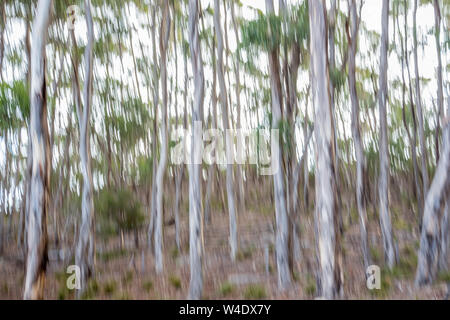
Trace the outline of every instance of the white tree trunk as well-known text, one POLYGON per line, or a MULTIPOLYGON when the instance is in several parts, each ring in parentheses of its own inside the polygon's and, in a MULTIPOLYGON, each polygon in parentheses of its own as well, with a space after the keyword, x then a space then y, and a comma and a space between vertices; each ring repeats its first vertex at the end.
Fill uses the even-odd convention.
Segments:
MULTIPOLYGON (((226 134, 225 140, 226 150, 226 178, 227 200, 229 215, 229 226, 230 230, 229 241, 231 261, 235 261, 237 250, 237 229, 234 194, 233 177, 232 150, 233 148, 231 138, 230 140, 226 134)), ((227 94, 224 75, 223 52, 224 47, 223 42, 222 31, 220 21, 220 2, 216 0, 214 2, 214 24, 217 41, 217 72, 220 89, 220 100, 222 112, 223 128, 225 132, 230 128, 228 113, 227 94)))
POLYGON ((166 54, 170 31, 170 20, 169 3, 166 1, 163 8, 163 20, 161 24, 160 37, 161 72, 162 98, 162 115, 160 132, 161 140, 161 149, 156 178, 156 221, 154 238, 155 254, 155 266, 157 274, 163 272, 163 234, 162 230, 163 224, 163 204, 164 182, 164 175, 167 163, 167 150, 168 146, 167 127, 167 73, 166 54))
POLYGON ((39 299, 43 297, 43 290, 47 260, 47 215, 49 200, 50 167, 49 136, 47 120, 46 91, 46 80, 45 73, 46 63, 45 50, 52 5, 52 0, 39 0, 33 25, 31 56, 31 87, 30 98, 31 102, 30 111, 30 138, 32 161, 32 169, 30 185, 27 231, 27 251, 24 299, 39 299))
POLYGON ((381 49, 379 85, 379 107, 380 129, 380 135, 379 150, 380 162, 379 185, 379 208, 380 222, 382 234, 385 259, 389 268, 393 267, 395 263, 395 257, 390 214, 389 209, 389 155, 387 129, 387 100, 388 95, 387 88, 388 47, 389 41, 388 29, 389 17, 389 0, 383 0, 381 25, 382 23, 381 49))
POLYGON ((359 22, 356 7, 356 0, 351 0, 350 12, 351 28, 351 37, 349 40, 349 55, 348 76, 349 86, 352 108, 352 134, 354 142, 356 157, 356 195, 357 205, 360 222, 360 227, 361 245, 365 270, 370 264, 370 260, 368 246, 367 230, 366 226, 367 222, 366 206, 364 196, 364 176, 366 169, 366 160, 362 144, 359 120, 359 102, 356 87, 356 78, 355 74, 356 66, 356 61, 357 43, 359 22))
POLYGON ((423 179, 423 194, 425 198, 428 190, 429 179, 428 175, 427 162, 427 155, 425 138, 424 129, 424 122, 422 105, 421 96, 419 67, 418 62, 418 55, 417 51, 418 47, 417 38, 417 12, 418 0, 414 0, 413 23, 413 51, 414 55, 415 77, 416 101, 418 122, 419 126, 419 140, 421 152, 422 177, 423 179))
POLYGON ((81 275, 81 283, 82 289, 80 293, 86 288, 87 280, 93 275, 95 246, 94 239, 94 212, 93 193, 92 170, 90 148, 90 115, 92 106, 93 84, 93 52, 94 38, 93 21, 91 11, 91 4, 90 0, 85 0, 85 4, 87 31, 87 45, 85 49, 85 82, 83 91, 84 105, 78 111, 78 115, 80 135, 80 167, 83 178, 81 221, 79 232, 79 236, 75 254, 75 263, 80 267, 81 275))
POLYGON ((446 121, 443 127, 443 142, 441 155, 435 173, 434 177, 425 200, 424 215, 423 215, 420 245, 418 253, 418 264, 415 281, 416 286, 420 286, 430 284, 433 280, 437 272, 438 267, 442 267, 444 263, 443 258, 440 262, 440 256, 445 257, 448 243, 448 203, 450 195, 450 100, 449 102, 446 121))
POLYGON ((327 68, 326 26, 324 6, 325 1, 309 1, 310 30, 315 30, 311 34, 311 58, 313 103, 315 110, 315 126, 314 131, 315 135, 316 165, 316 224, 318 241, 320 274, 321 296, 327 299, 333 299, 341 293, 341 278, 340 263, 337 249, 338 245, 337 212, 336 185, 334 170, 334 149, 332 117, 330 105, 328 72, 327 68))
MULTIPOLYGON (((276 237, 275 244, 278 279, 278 284, 281 289, 287 288, 291 283, 291 274, 288 261, 289 255, 289 225, 286 205, 285 188, 285 184, 282 166, 282 154, 280 151, 276 152, 280 148, 279 141, 272 141, 271 150, 272 162, 278 162, 278 170, 273 175, 275 204, 276 226, 276 237)), ((281 109, 282 111, 282 98, 280 77, 279 54, 278 48, 274 48, 269 53, 269 63, 271 82, 272 120, 272 129, 279 129, 282 118, 281 109)), ((274 14, 273 0, 266 0, 266 10, 267 14, 274 14)), ((269 35, 272 31, 269 28, 269 35)))
POLYGON ((201 131, 195 129, 195 123, 201 123, 202 119, 204 96, 204 76, 199 33, 198 26, 199 15, 198 0, 189 0, 189 21, 188 28, 192 67, 194 78, 194 103, 192 113, 191 161, 189 173, 189 208, 190 272, 189 299, 200 299, 202 295, 203 285, 202 262, 203 251, 202 234, 202 205, 201 182, 200 178, 201 168, 200 164, 197 164, 196 158, 200 158, 202 138, 201 131))

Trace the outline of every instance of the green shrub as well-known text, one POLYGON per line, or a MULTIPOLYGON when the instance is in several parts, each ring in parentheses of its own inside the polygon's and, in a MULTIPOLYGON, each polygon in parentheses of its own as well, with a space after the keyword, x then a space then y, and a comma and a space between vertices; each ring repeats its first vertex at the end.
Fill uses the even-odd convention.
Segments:
POLYGON ((173 276, 173 275, 169 277, 169 281, 174 288, 178 290, 179 289, 181 289, 181 281, 177 276, 173 276))
POLYGON ((246 300, 247 299, 264 299, 266 296, 266 292, 264 287, 260 285, 251 285, 247 287, 244 294, 246 300))
POLYGON ((116 283, 113 279, 112 281, 107 282, 104 287, 104 293, 107 295, 109 295, 115 292, 116 288, 116 283))
POLYGON ((220 286, 219 291, 220 295, 223 297, 225 297, 231 294, 234 290, 234 285, 227 281, 220 286))

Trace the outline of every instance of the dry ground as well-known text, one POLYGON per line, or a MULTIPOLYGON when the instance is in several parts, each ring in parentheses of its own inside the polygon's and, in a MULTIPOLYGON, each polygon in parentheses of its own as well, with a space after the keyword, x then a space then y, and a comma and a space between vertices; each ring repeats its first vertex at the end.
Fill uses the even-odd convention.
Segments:
MULTIPOLYGON (((273 242, 274 215, 270 189, 270 180, 258 179, 255 184, 257 188, 246 188, 246 210, 238 218, 239 253, 235 264, 230 261, 228 247, 228 218, 222 207, 219 195, 212 202, 212 222, 204 228, 204 299, 311 299, 315 298, 314 261, 314 237, 312 219, 312 206, 307 210, 301 207, 301 247, 292 286, 288 291, 280 292, 277 287, 276 265, 274 259, 273 242), (269 252, 269 269, 266 273, 265 251, 269 252)), ((186 299, 189 281, 188 220, 188 199, 184 199, 181 207, 182 221, 182 251, 176 250, 173 224, 164 226, 164 272, 158 276, 154 270, 154 260, 146 245, 144 231, 140 235, 140 248, 135 248, 133 235, 126 237, 125 247, 121 250, 119 236, 106 240, 97 237, 95 279, 91 280, 84 295, 85 299, 186 299)), ((446 294, 450 274, 442 274, 433 286, 420 289, 414 288, 413 280, 417 262, 418 233, 417 218, 411 211, 413 206, 402 198, 399 185, 397 190, 391 190, 393 225, 400 255, 398 266, 391 271, 384 270, 382 259, 381 236, 376 216, 369 205, 368 211, 369 219, 369 239, 373 261, 382 268, 382 289, 370 291, 366 288, 360 248, 358 221, 352 194, 341 194, 344 226, 343 248, 344 258, 344 299, 442 299, 446 294)), ((17 248, 11 243, 0 258, 0 299, 21 299, 24 276, 24 267, 17 248)), ((49 261, 45 291, 45 299, 74 299, 74 293, 66 288, 66 267, 72 263, 68 261, 49 261)), ((166 198, 166 208, 172 206, 173 199, 166 198)), ((170 219, 171 210, 167 210, 166 220, 170 219)), ((171 191, 166 197, 175 194, 171 191)))

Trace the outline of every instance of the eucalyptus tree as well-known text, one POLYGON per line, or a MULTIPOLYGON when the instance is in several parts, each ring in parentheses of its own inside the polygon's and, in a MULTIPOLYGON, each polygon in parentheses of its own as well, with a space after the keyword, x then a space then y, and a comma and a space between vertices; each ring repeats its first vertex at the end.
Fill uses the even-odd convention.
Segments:
POLYGON ((426 197, 422 225, 420 241, 420 247, 418 253, 418 262, 415 280, 416 287, 431 283, 434 279, 437 273, 439 265, 440 255, 445 255, 446 251, 440 248, 448 246, 448 203, 447 205, 450 193, 450 123, 449 119, 450 115, 450 101, 447 110, 447 119, 443 126, 443 137, 442 152, 429 190, 426 197))
POLYGON ((383 0, 381 21, 382 29, 381 41, 380 60, 379 89, 378 93, 379 107, 380 130, 379 147, 380 168, 379 177, 379 213, 385 259, 389 268, 393 267, 395 263, 395 256, 392 231, 391 220, 389 209, 389 154, 387 128, 387 107, 388 99, 387 76, 388 60, 389 30, 389 0, 383 0))
POLYGON ((83 180, 81 211, 81 219, 77 244, 75 252, 75 262, 80 268, 80 279, 82 287, 79 293, 83 292, 86 287, 88 279, 93 275, 95 250, 94 233, 95 229, 94 220, 93 185, 92 176, 92 165, 90 139, 90 117, 92 108, 93 88, 93 61, 94 29, 91 8, 91 0, 84 0, 86 16, 85 14, 87 29, 87 44, 85 50, 85 81, 83 89, 83 104, 82 104, 79 80, 77 76, 78 72, 75 70, 79 67, 74 63, 75 86, 74 91, 75 99, 75 105, 79 128, 79 137, 80 167, 83 180))
POLYGON ((5 49, 5 43, 4 39, 6 26, 6 2, 2 0, 2 4, 0 6, 0 18, 1 16, 0 25, 0 75, 0 81, 3 82, 3 61, 5 49))
POLYGON ((30 120, 29 133, 31 147, 32 167, 30 185, 27 231, 27 248, 26 271, 24 291, 24 299, 39 299, 43 297, 43 292, 47 262, 47 214, 49 206, 50 165, 50 155, 49 136, 47 119, 46 69, 46 59, 45 50, 52 7, 52 0, 39 0, 33 24, 33 28, 31 52, 31 59, 30 120))
POLYGON ((424 117, 423 112, 421 92, 420 83, 420 78, 418 56, 417 26, 417 18, 418 0, 414 0, 413 19, 413 47, 415 74, 415 93, 417 110, 417 114, 419 129, 419 141, 421 152, 421 164, 423 191, 424 198, 426 197, 429 182, 427 160, 427 153, 425 137, 424 128, 424 117))
MULTIPOLYGON (((233 161, 232 142, 231 138, 227 133, 225 138, 226 152, 226 178, 227 200, 229 215, 229 222, 230 234, 229 239, 231 261, 235 261, 237 250, 237 227, 233 180, 233 161)), ((220 90, 220 100, 222 112, 223 130, 228 133, 230 127, 228 114, 227 91, 225 81, 224 72, 223 53, 224 47, 222 34, 222 30, 220 22, 220 4, 219 0, 214 0, 214 24, 217 42, 217 72, 220 90)))
POLYGON ((163 272, 163 237, 162 233, 163 221, 163 204, 164 182, 164 176, 167 163, 168 134, 167 125, 167 111, 168 107, 167 98, 167 63, 166 59, 167 55, 167 50, 170 33, 171 20, 168 1, 164 1, 162 9, 163 11, 163 16, 161 24, 159 41, 160 55, 161 84, 162 92, 162 117, 160 130, 161 144, 160 157, 156 174, 156 222, 154 238, 155 252, 155 265, 157 273, 163 272))
POLYGON ((203 291, 203 269, 202 265, 203 255, 203 248, 202 235, 203 231, 202 218, 202 196, 200 174, 201 170, 199 162, 201 158, 201 145, 202 141, 201 130, 198 129, 198 124, 202 122, 203 118, 204 88, 204 74, 199 32, 199 4, 197 0, 189 0, 189 20, 188 29, 190 50, 192 69, 194 77, 194 102, 192 112, 191 159, 189 173, 189 234, 190 270, 189 299, 200 299, 203 291))
MULTIPOLYGON (((447 99, 447 116, 443 114, 442 68, 441 54, 440 49, 440 9, 438 1, 434 1, 435 17, 435 37, 438 57, 437 74, 437 89, 438 115, 442 113, 443 117, 442 128, 442 149, 440 153, 434 176, 427 194, 426 193, 420 241, 420 247, 418 253, 418 262, 415 280, 416 287, 431 283, 436 276, 437 272, 448 268, 447 261, 449 224, 450 170, 450 98, 447 99)), ((440 130, 438 125, 435 130, 440 130)))
MULTIPOLYGON (((272 160, 278 165, 278 170, 273 173, 276 225, 276 238, 275 242, 278 279, 278 284, 280 288, 284 289, 291 285, 291 274, 289 268, 289 227, 288 214, 286 206, 285 184, 283 171, 281 167, 282 161, 282 156, 280 150, 280 141, 271 141, 272 160)), ((283 104, 280 74, 279 53, 278 44, 274 44, 268 53, 271 84, 271 93, 272 129, 279 129, 282 122, 282 110, 283 104)), ((276 32, 272 27, 276 18, 274 11, 273 0, 266 0, 266 10, 269 28, 268 33, 270 37, 277 37, 276 32)))
POLYGON ((443 91, 442 66, 442 57, 440 40, 441 30, 441 10, 439 0, 434 0, 433 3, 435 15, 435 39, 437 59, 438 63, 437 68, 437 109, 438 109, 436 121, 437 121, 437 128, 435 134, 436 154, 437 162, 439 158, 439 145, 440 123, 440 118, 443 114, 444 110, 443 102, 444 104, 443 91))
MULTIPOLYGON (((419 171, 418 167, 416 146, 417 144, 417 123, 415 113, 414 101, 413 97, 409 67, 408 46, 408 30, 407 26, 408 22, 408 5, 407 0, 404 0, 403 4, 404 16, 404 33, 402 36, 401 27, 399 21, 399 14, 398 12, 399 8, 396 9, 397 13, 396 18, 398 27, 397 28, 399 36, 400 46, 401 51, 400 56, 402 71, 402 114, 403 124, 404 124, 411 150, 411 154, 413 166, 414 184, 414 189, 415 197, 417 201, 420 215, 423 211, 423 206, 422 193, 419 180, 419 171), (407 85, 406 81, 405 68, 407 69, 409 83, 408 88, 409 86, 409 103, 411 111, 411 115, 413 124, 412 135, 410 131, 407 119, 407 108, 406 95, 407 85)), ((400 2, 396 2, 396 5, 399 6, 400 2)))
MULTIPOLYGON (((360 115, 359 117, 360 108, 356 86, 356 59, 359 23, 360 23, 360 13, 358 16, 356 5, 356 0, 349 0, 350 31, 352 35, 348 35, 349 48, 348 77, 349 87, 352 109, 352 134, 355 148, 356 160, 356 195, 357 205, 360 222, 360 227, 361 245, 365 269, 370 265, 370 259, 368 247, 367 226, 367 217, 365 200, 364 195, 365 192, 364 185, 366 170, 366 160, 363 148, 360 127, 360 115)), ((362 4, 360 8, 361 11, 362 4)))
POLYGON ((313 102, 315 113, 315 126, 316 178, 316 217, 318 252, 320 265, 319 276, 321 286, 320 295, 330 300, 340 295, 342 290, 342 276, 338 225, 336 185, 334 170, 334 163, 335 152, 333 138, 333 128, 329 95, 325 93, 329 91, 329 73, 327 61, 326 30, 325 1, 309 1, 310 30, 314 30, 311 34, 311 66, 313 102))
MULTIPOLYGON (((240 66, 241 60, 240 49, 238 45, 235 52, 236 56, 234 62, 235 79, 236 83, 235 82, 236 105, 237 121, 236 123, 237 129, 241 129, 241 93, 240 66)), ((237 173, 236 177, 237 181, 239 198, 239 211, 242 213, 245 209, 245 196, 243 180, 243 172, 242 165, 238 163, 237 168, 237 173)), ((239 27, 238 20, 235 13, 235 3, 233 0, 230 5, 231 9, 231 13, 232 21, 236 42, 238 44, 240 43, 239 36, 239 27)))

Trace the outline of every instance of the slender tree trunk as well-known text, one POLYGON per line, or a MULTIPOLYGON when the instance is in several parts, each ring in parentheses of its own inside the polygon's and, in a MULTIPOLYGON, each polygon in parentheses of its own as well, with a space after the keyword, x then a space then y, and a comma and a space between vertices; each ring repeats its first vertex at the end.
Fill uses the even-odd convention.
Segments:
POLYGON ((448 255, 449 243, 449 235, 450 223, 449 219, 450 211, 450 202, 447 198, 444 211, 443 216, 441 220, 440 249, 438 268, 439 271, 445 271, 449 268, 447 260, 448 255))
POLYGON ((52 0, 39 0, 33 25, 33 39, 31 51, 31 85, 30 128, 32 163, 32 171, 30 184, 28 220, 27 229, 27 254, 24 299, 39 299, 43 297, 43 292, 47 262, 47 214, 49 201, 50 169, 49 136, 47 120, 46 87, 46 79, 45 75, 46 63, 45 50, 52 5, 52 0))
POLYGON ((199 18, 199 9, 197 0, 189 0, 189 20, 188 29, 192 68, 194 77, 194 103, 192 113, 192 127, 191 148, 191 161, 189 173, 189 219, 190 241, 190 270, 189 299, 201 299, 203 288, 202 262, 203 252, 202 206, 201 181, 200 179, 201 167, 198 159, 201 159, 201 131, 196 128, 202 121, 203 104, 204 100, 204 77, 198 24, 199 18))
POLYGON ((420 78, 418 61, 418 57, 417 28, 417 14, 418 0, 414 0, 413 23, 413 51, 414 55, 415 77, 416 101, 418 122, 419 126, 419 140, 421 152, 422 177, 423 187, 423 195, 425 196, 427 193, 429 181, 427 163, 427 153, 425 137, 424 130, 424 122, 422 106, 420 86, 420 78))
POLYGON ((93 21, 91 11, 91 0, 85 0, 86 21, 87 29, 87 45, 85 49, 85 82, 83 90, 84 101, 82 110, 78 109, 78 115, 80 134, 80 167, 83 179, 81 221, 80 225, 78 242, 75 254, 75 262, 80 268, 82 290, 79 291, 80 294, 86 288, 87 280, 93 275, 94 267, 95 240, 94 239, 94 213, 93 192, 92 169, 90 149, 90 115, 92 107, 93 85, 93 54, 94 38, 93 21))
MULTIPOLYGON (((408 36, 407 29, 407 11, 406 9, 404 17, 405 21, 404 26, 404 41, 400 30, 401 30, 397 14, 397 22, 398 26, 399 38, 401 44, 402 68, 402 115, 403 121, 407 135, 410 146, 413 165, 414 179, 414 191, 420 213, 423 212, 423 201, 421 196, 421 192, 419 180, 419 173, 417 161, 416 147, 417 135, 415 115, 414 107, 413 106, 412 90, 410 87, 409 90, 410 99, 412 118, 413 116, 413 138, 411 135, 408 124, 406 120, 406 103, 405 96, 406 92, 405 63, 409 74, 409 62, 407 50, 408 50, 407 45, 408 44, 407 40, 408 36)), ((407 6, 405 3, 404 5, 406 8, 407 6)))
POLYGON ((154 238, 155 254, 155 266, 157 274, 163 272, 163 233, 162 229, 163 225, 163 204, 164 182, 164 175, 167 164, 167 150, 168 146, 167 129, 167 110, 168 106, 167 101, 167 69, 166 54, 170 32, 170 20, 169 3, 166 1, 163 8, 163 19, 161 24, 160 35, 161 74, 162 98, 162 118, 160 131, 161 143, 160 160, 159 158, 156 180, 156 221, 154 238))
POLYGON ((439 2, 439 0, 434 0, 433 5, 434 3, 435 19, 435 33, 436 51, 438 60, 437 73, 437 105, 438 111, 436 137, 436 156, 438 162, 439 156, 439 144, 440 124, 440 120, 439 116, 443 114, 443 91, 442 68, 442 59, 440 39, 441 17, 441 12, 439 2))
MULTIPOLYGON (((275 242, 278 279, 278 284, 281 289, 286 289, 291 283, 291 274, 289 268, 289 227, 288 214, 286 206, 285 189, 285 181, 282 166, 282 152, 280 149, 279 141, 272 141, 271 150, 272 162, 275 162, 278 168, 273 174, 276 223, 276 238, 275 242)), ((273 48, 269 53, 269 66, 271 82, 272 120, 272 129, 279 129, 282 118, 282 96, 280 76, 279 53, 279 48, 273 48)), ((273 0, 266 0, 266 11, 269 16, 274 14, 273 0)), ((269 34, 273 32, 270 28, 269 34)))
MULTIPOLYGON (((181 191, 181 185, 184 172, 184 164, 180 164, 176 169, 175 186, 175 200, 174 209, 175 231, 175 235, 176 245, 179 252, 181 249, 180 227, 179 208, 180 210, 181 191)), ((179 125, 178 108, 178 60, 176 36, 178 29, 176 15, 174 12, 173 25, 174 31, 173 35, 174 39, 175 61, 175 70, 176 74, 175 79, 175 83, 177 87, 175 94, 175 103, 176 123, 177 127, 179 125)), ((187 66, 186 56, 184 53, 185 70, 187 66)), ((185 71, 185 86, 186 86, 188 81, 186 78, 187 74, 185 71)), ((186 105, 186 91, 186 87, 185 88, 184 99, 186 105)))
POLYGON ((311 35, 311 61, 312 75, 313 103, 315 110, 315 114, 316 170, 316 224, 318 241, 319 256, 321 295, 328 300, 341 295, 342 287, 341 263, 340 259, 338 222, 337 209, 335 163, 332 159, 335 155, 333 136, 332 113, 329 94, 329 74, 327 60, 325 9, 325 1, 309 1, 310 30, 315 30, 311 35))
MULTIPOLYGON (((226 176, 227 200, 229 215, 229 226, 230 230, 229 243, 231 260, 235 261, 237 250, 237 229, 233 180, 233 147, 231 138, 227 133, 225 138, 226 152, 226 176)), ((228 132, 230 128, 228 114, 227 93, 224 76, 223 53, 224 46, 223 43, 222 31, 220 21, 220 4, 218 0, 214 0, 214 23, 218 47, 217 50, 217 71, 220 89, 220 100, 222 112, 223 128, 226 133, 228 132)))
POLYGON ((445 234, 446 232, 448 236, 448 208, 444 208, 448 201, 450 194, 450 123, 448 120, 450 116, 450 102, 447 114, 447 122, 443 128, 443 146, 440 158, 430 188, 426 197, 420 242, 420 247, 418 253, 418 264, 415 281, 416 286, 420 286, 430 284, 436 275, 439 263, 439 255, 442 254, 441 248, 447 246, 442 242, 447 240, 445 234), (443 231, 444 236, 440 233, 443 231))
POLYGON ((356 87, 356 77, 355 73, 356 67, 356 60, 357 44, 359 24, 359 19, 356 7, 356 0, 351 0, 350 13, 351 37, 349 37, 349 53, 348 76, 350 95, 352 107, 352 133, 356 156, 356 195, 357 205, 360 222, 360 227, 361 245, 365 270, 370 264, 370 259, 368 247, 366 203, 364 197, 364 186, 366 167, 366 160, 361 139, 359 112, 360 108, 356 87))
POLYGON ((4 35, 6 27, 6 12, 5 8, 6 6, 6 2, 2 0, 2 4, 0 6, 0 18, 1 16, 0 25, 1 30, 0 33, 0 81, 3 82, 3 59, 5 50, 4 39, 4 35))
POLYGON ((159 85, 158 74, 159 74, 155 35, 156 31, 156 10, 155 6, 152 6, 152 28, 151 33, 153 53, 153 82, 154 86, 153 99, 153 126, 152 149, 152 194, 150 210, 150 221, 148 229, 148 242, 149 248, 152 248, 152 241, 154 234, 155 229, 156 211, 156 199, 157 189, 156 185, 157 167, 158 167, 157 160, 157 112, 159 101, 159 85))
POLYGON ((379 151, 380 159, 379 188, 379 208, 380 222, 382 234, 385 259, 389 268, 393 267, 395 263, 395 256, 392 231, 391 221, 389 209, 389 154, 388 143, 387 120, 387 110, 386 112, 388 98, 387 77, 389 36, 388 34, 389 12, 389 0, 383 0, 381 26, 382 24, 381 49, 379 87, 379 95, 378 93, 379 103, 380 133, 379 151))
MULTIPOLYGON (((211 46, 212 68, 213 69, 211 95, 212 110, 211 123, 211 128, 217 129, 217 95, 216 91, 217 83, 217 67, 215 49, 215 36, 213 39, 211 46)), ((214 184, 215 178, 215 165, 210 165, 208 168, 208 175, 205 200, 204 216, 204 220, 206 225, 210 224, 211 220, 211 199, 212 189, 214 184)), ((217 158, 217 151, 216 153, 216 160, 217 158)))
MULTIPOLYGON (((237 119, 236 129, 241 130, 241 103, 240 94, 241 90, 240 77, 240 54, 239 47, 237 47, 236 52, 236 60, 234 65, 235 69, 236 81, 235 87, 236 95, 237 119)), ((237 168, 237 173, 236 177, 238 186, 239 202, 239 210, 241 214, 245 211, 245 196, 243 178, 243 172, 242 165, 238 163, 237 168)), ((239 31, 236 17, 235 16, 235 3, 233 2, 230 4, 231 10, 232 21, 235 33, 236 43, 240 43, 239 36, 239 31)))

